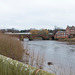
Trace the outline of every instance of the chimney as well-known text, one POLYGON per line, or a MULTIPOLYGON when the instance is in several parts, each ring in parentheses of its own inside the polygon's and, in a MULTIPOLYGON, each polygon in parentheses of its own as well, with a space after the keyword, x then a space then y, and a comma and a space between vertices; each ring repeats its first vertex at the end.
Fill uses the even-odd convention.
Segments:
POLYGON ((74 28, 74 26, 71 27, 74 28))
POLYGON ((68 28, 69 28, 68 24, 67 27, 68 28))

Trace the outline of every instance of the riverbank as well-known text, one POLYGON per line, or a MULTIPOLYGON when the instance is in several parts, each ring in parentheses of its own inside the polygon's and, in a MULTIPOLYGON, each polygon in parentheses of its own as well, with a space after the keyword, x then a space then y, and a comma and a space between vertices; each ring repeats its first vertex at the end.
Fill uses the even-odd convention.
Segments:
POLYGON ((46 72, 46 71, 36 68, 26 64, 20 62, 7 57, 2 55, 0 55, 0 75, 54 75, 54 74, 46 72))
POLYGON ((60 38, 62 39, 57 39, 57 41, 68 42, 75 42, 75 38, 60 38))

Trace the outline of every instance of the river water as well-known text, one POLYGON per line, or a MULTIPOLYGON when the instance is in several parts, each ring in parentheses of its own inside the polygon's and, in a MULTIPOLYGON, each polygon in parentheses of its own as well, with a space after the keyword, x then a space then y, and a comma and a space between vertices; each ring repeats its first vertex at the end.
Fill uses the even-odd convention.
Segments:
POLYGON ((44 62, 44 70, 45 70, 55 73, 57 75, 75 75, 75 71, 74 73, 75 69, 75 45, 73 41, 73 43, 71 42, 62 42, 49 40, 42 41, 44 40, 37 40, 39 41, 36 40, 34 41, 24 41, 24 46, 26 47, 27 44, 29 50, 32 51, 34 50, 35 51, 35 55, 39 55, 38 56, 43 54, 43 57, 45 61, 44 62), (46 63, 51 62, 52 62, 53 65, 50 66, 46 63))

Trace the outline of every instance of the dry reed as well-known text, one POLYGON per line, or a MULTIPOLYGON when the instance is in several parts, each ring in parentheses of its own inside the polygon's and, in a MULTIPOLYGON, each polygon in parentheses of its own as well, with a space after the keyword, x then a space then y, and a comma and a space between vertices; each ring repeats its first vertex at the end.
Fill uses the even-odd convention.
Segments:
POLYGON ((18 60, 20 61, 22 58, 24 50, 22 43, 18 40, 16 38, 12 37, 2 34, 0 34, 0 54, 4 55, 13 59, 18 60))

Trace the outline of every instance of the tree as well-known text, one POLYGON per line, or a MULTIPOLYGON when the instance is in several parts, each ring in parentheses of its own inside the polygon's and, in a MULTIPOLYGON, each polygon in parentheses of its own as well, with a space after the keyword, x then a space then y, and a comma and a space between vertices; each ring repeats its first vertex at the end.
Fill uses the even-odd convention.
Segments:
POLYGON ((44 35, 48 35, 48 30, 47 29, 44 29, 40 30, 31 30, 30 33, 33 34, 44 35))
POLYGON ((39 30, 39 34, 42 35, 48 35, 48 30, 46 29, 41 29, 43 30, 39 30))
POLYGON ((38 30, 31 30, 30 33, 33 34, 38 34, 38 30))

